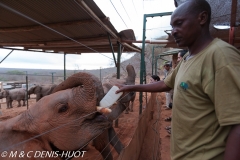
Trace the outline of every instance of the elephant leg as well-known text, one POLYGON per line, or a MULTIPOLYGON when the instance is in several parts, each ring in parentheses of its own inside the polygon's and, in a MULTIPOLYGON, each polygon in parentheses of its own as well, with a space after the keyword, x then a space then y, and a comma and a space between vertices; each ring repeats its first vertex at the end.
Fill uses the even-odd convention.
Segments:
POLYGON ((126 107, 125 114, 128 114, 130 109, 129 108, 129 102, 128 102, 124 104, 126 107))
POLYGON ((9 102, 10 108, 13 108, 12 104, 13 100, 10 100, 9 102))
POLYGON ((112 127, 108 129, 108 134, 110 143, 114 148, 117 152, 119 154, 120 154, 122 150, 124 147, 124 146, 121 142, 116 134, 116 133, 113 127, 112 127))
POLYGON ((9 103, 10 102, 9 98, 6 98, 6 102, 7 108, 8 110, 10 108, 9 103))
POLYGON ((133 112, 133 107, 134 101, 131 101, 131 104, 130 111, 133 112))
POLYGON ((23 106, 26 106, 25 101, 25 99, 23 99, 23 106))
POLYGON ((9 103, 9 101, 6 101, 7 107, 8 110, 10 108, 9 103))
POLYGON ((18 106, 16 107, 21 107, 21 100, 17 100, 18 102, 18 106))
POLYGON ((93 144, 95 147, 101 154, 104 160, 113 160, 113 159, 110 148, 108 136, 108 130, 105 131, 99 136, 93 140, 93 144))

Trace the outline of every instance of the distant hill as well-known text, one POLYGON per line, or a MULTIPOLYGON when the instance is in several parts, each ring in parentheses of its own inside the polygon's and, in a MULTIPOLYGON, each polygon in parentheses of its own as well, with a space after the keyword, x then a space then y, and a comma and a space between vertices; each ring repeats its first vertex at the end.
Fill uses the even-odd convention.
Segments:
MULTIPOLYGON (((29 83, 40 84, 47 84, 52 83, 52 81, 56 84, 58 84, 64 80, 64 72, 63 70, 43 69, 28 69, 8 68, 0 68, 0 81, 26 81, 26 75, 28 75, 28 77, 29 83)), ((116 77, 117 68, 115 67, 111 67, 113 68, 108 68, 92 70, 68 70, 66 71, 66 75, 67 77, 77 72, 88 72, 102 79, 107 78, 116 77)), ((134 66, 137 77, 139 77, 140 73, 140 55, 141 54, 137 53, 132 57, 122 62, 121 65, 120 71, 121 73, 121 77, 126 77, 127 73, 126 71, 126 67, 129 63, 130 64, 134 66)), ((147 75, 151 75, 152 71, 152 69, 151 58, 145 58, 146 67, 147 71, 146 70, 147 75)), ((161 64, 161 59, 160 62, 161 64)), ((157 73, 160 74, 162 73, 157 73)))

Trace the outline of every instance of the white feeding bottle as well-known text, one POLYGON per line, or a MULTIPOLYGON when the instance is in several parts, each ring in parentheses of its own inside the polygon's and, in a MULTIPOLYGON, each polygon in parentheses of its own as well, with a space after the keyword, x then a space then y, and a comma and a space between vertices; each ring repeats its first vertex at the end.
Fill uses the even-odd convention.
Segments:
POLYGON ((120 89, 116 86, 113 86, 109 91, 103 98, 100 102, 100 107, 109 107, 113 105, 119 98, 123 93, 124 92, 120 92, 116 94, 115 92, 120 89))

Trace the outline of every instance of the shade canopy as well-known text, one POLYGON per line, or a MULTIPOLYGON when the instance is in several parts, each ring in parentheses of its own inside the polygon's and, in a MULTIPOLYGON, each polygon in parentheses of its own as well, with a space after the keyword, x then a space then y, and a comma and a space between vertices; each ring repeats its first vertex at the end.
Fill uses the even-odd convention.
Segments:
POLYGON ((114 51, 116 52, 118 48, 118 42, 123 46, 125 52, 141 52, 139 48, 133 44, 122 42, 119 34, 111 23, 109 18, 105 16, 93 0, 37 0, 1 0, 0 5, 0 47, 24 47, 24 50, 39 49, 43 51, 52 51, 56 53, 63 52, 68 53, 108 53, 114 51))

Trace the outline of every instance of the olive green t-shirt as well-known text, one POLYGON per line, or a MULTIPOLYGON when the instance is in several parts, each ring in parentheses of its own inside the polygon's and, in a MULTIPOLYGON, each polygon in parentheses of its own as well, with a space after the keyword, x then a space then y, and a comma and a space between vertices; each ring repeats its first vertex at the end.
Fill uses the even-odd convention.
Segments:
POLYGON ((216 38, 203 50, 188 60, 182 60, 172 73, 171 72, 164 81, 168 87, 174 88, 172 122, 171 147, 171 156, 172 160, 206 160, 213 159, 219 160, 223 159, 226 142, 227 137, 232 125, 236 124, 240 124, 240 52, 236 48, 221 40, 216 38))

